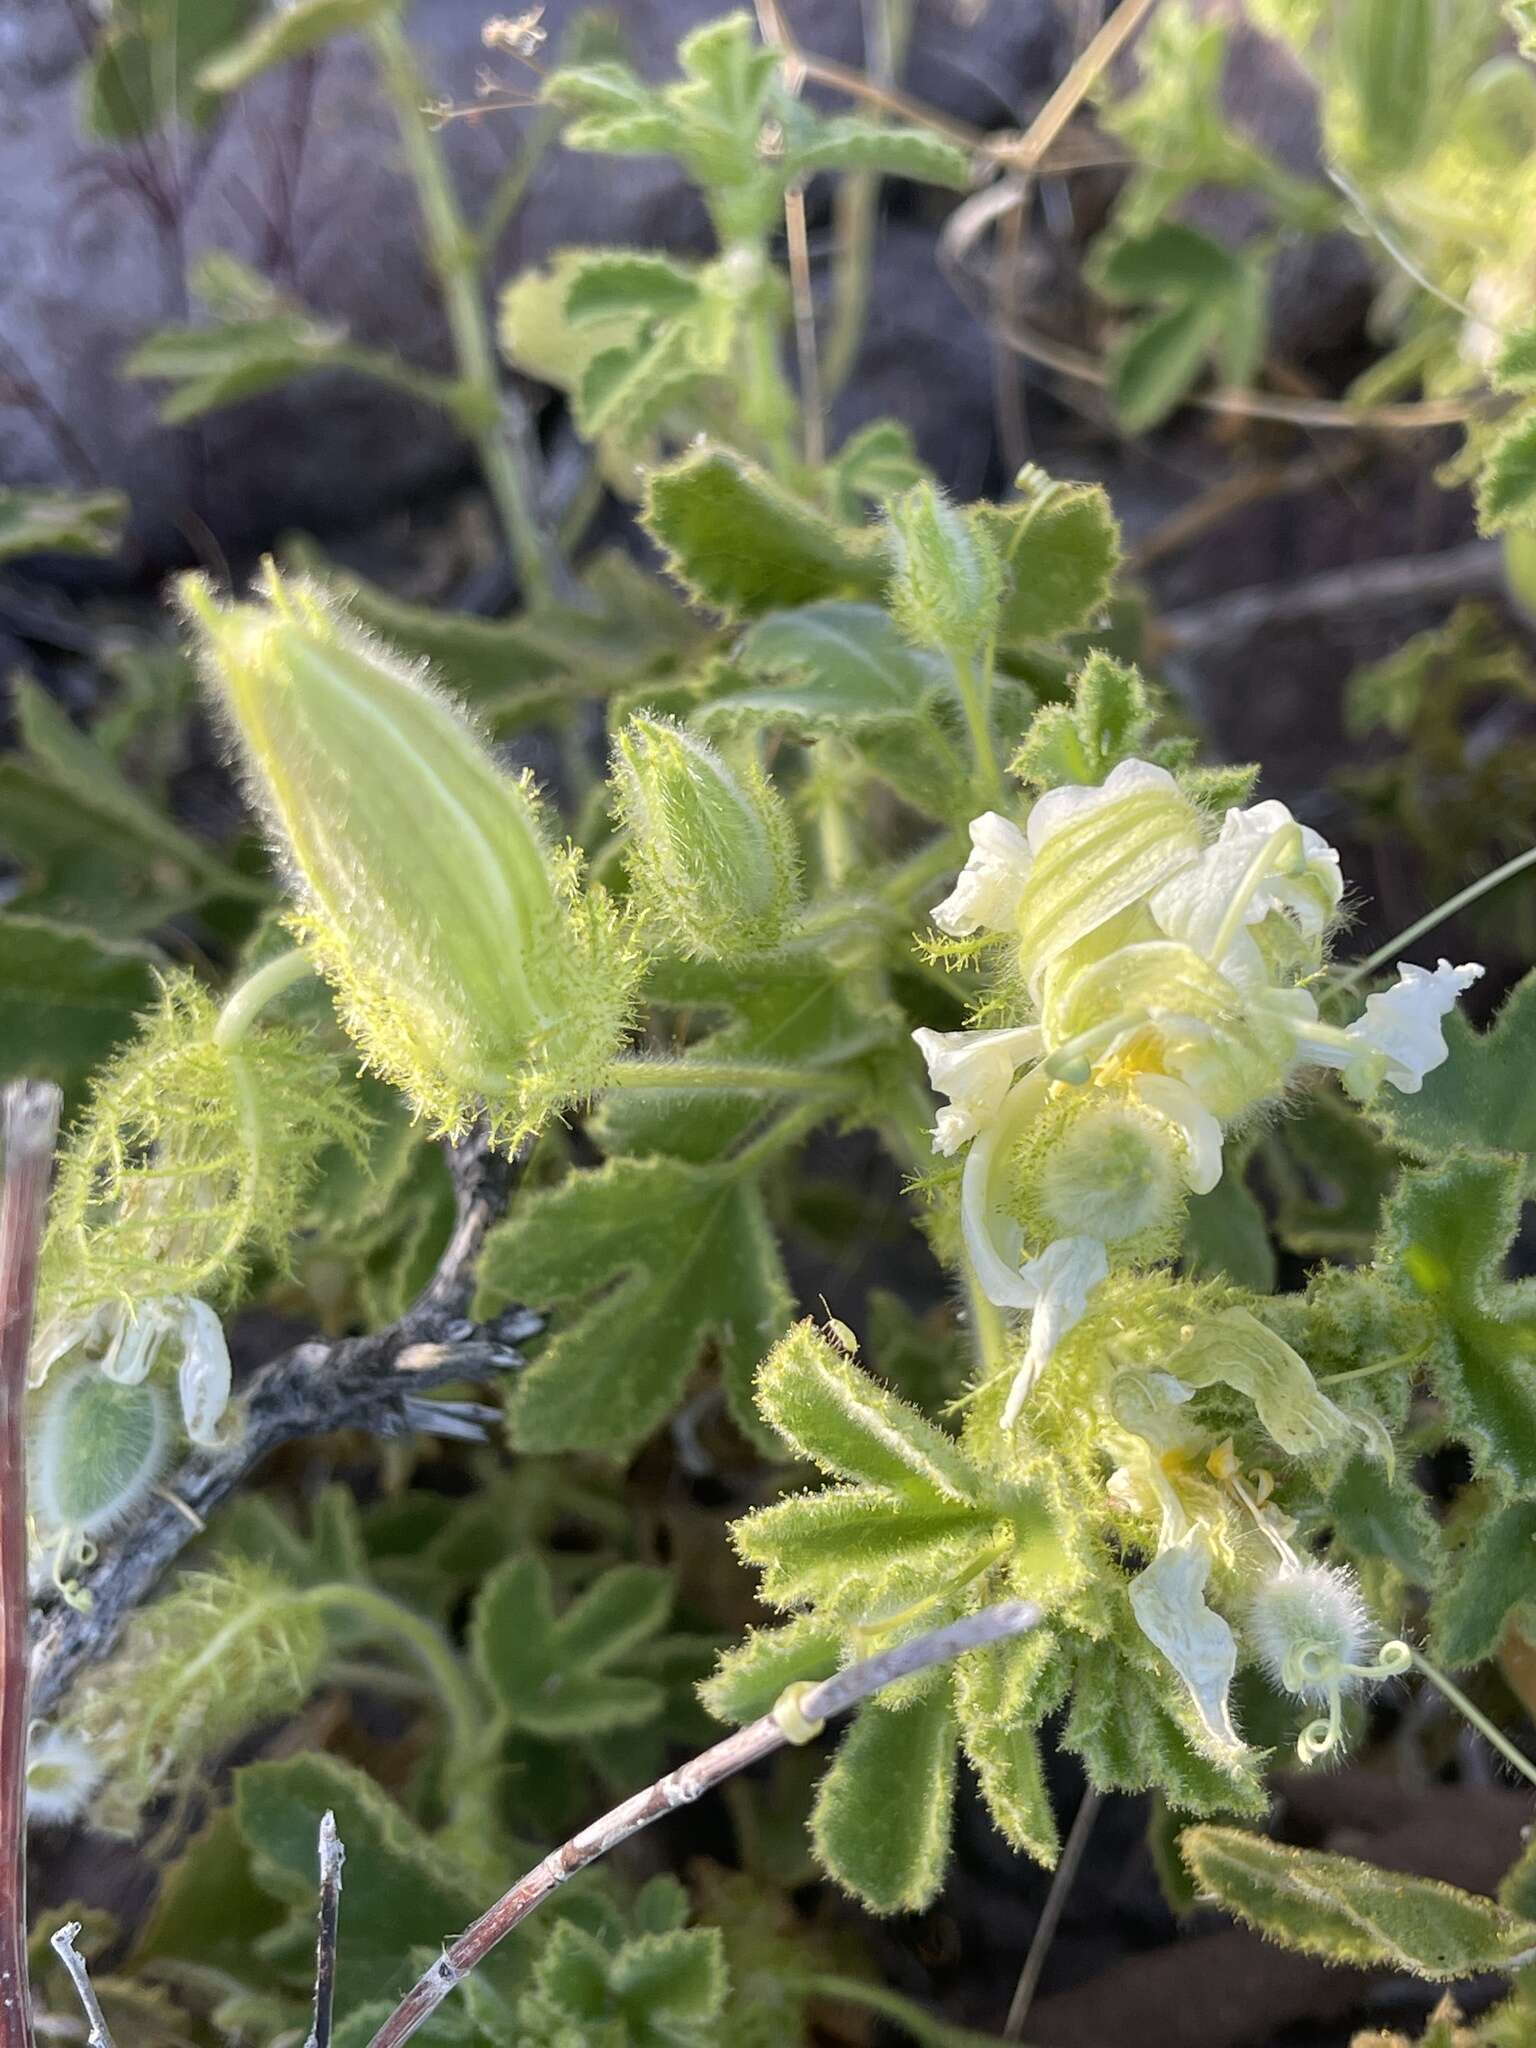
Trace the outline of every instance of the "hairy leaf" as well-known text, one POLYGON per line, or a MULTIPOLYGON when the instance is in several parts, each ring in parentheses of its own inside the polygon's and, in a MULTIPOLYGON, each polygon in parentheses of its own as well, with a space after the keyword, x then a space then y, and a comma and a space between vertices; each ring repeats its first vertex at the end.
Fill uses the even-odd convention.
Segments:
POLYGON ((92 1072, 134 1030, 134 1016, 152 1003, 158 955, 150 948, 110 942, 89 931, 16 912, 0 916, 0 1078, 42 1077, 58 1082, 73 1106, 92 1072))
POLYGON ((1459 1502, 1453 1541, 1430 1611, 1436 1655, 1451 1665, 1476 1664, 1494 1653, 1511 1621, 1536 1621, 1536 1501, 1501 1501, 1495 1496, 1477 1504, 1459 1502))
POLYGON ((1448 1056, 1444 1065, 1427 1075, 1417 1095, 1393 1095, 1377 1109, 1393 1137, 1423 1160, 1435 1162, 1460 1146, 1526 1154, 1528 1163, 1536 1150, 1536 1094, 1530 1079, 1536 1068, 1536 976, 1533 972, 1515 986, 1487 1031, 1477 1032, 1458 1008, 1445 1019, 1444 1033, 1448 1056))
POLYGON ((1106 494, 1100 486, 1053 482, 1037 472, 1025 471, 1020 478, 1022 503, 986 509, 983 517, 999 548, 1008 580, 999 631, 1004 643, 1051 640, 1085 629, 1108 597, 1120 556, 1120 533, 1106 494))
POLYGON ((730 616, 753 616, 775 606, 805 604, 822 597, 879 593, 886 577, 885 559, 872 537, 842 528, 783 488, 758 467, 725 450, 704 448, 651 476, 643 524, 666 553, 668 570, 696 600, 730 616))
POLYGON ((1454 1153, 1442 1167, 1406 1173, 1388 1211, 1379 1261, 1408 1292, 1431 1304, 1439 1328, 1426 1364, 1446 1403, 1454 1428, 1471 1444, 1481 1469, 1498 1476, 1516 1493, 1536 1494, 1536 1280, 1504 1283, 1500 1272, 1518 1220, 1525 1161, 1506 1156, 1454 1153))
POLYGON ((539 1558, 511 1558, 485 1582, 475 1606, 470 1636, 476 1663, 496 1699, 507 1726, 551 1740, 570 1741, 653 1720, 665 1705, 662 1689, 649 1679, 614 1670, 666 1625, 673 1591, 667 1574, 636 1565, 619 1566, 599 1577, 557 1617, 549 1571, 539 1558))
POLYGON ((1449 1981, 1491 1970, 1509 1970, 1536 1959, 1536 1925, 1489 1900, 1438 1882, 1386 1871, 1345 1856, 1291 1848, 1231 1828, 1206 1826, 1187 1830, 1180 1848, 1201 1889, 1247 1923, 1286 1945, 1342 1963, 1394 1967, 1431 1980, 1449 1981))
POLYGON ((520 1381, 511 1410, 511 1428, 522 1449, 543 1452, 578 1448, 625 1456, 665 1419, 678 1401, 707 1341, 717 1347, 734 1410, 750 1420, 749 1375, 788 1310, 788 1290, 760 1194, 728 1165, 712 1168, 660 1157, 612 1159, 600 1170, 578 1173, 526 1202, 487 1240, 475 1313, 485 1317, 514 1300, 573 1305, 520 1381))
POLYGON ((924 1910, 938 1893, 948 1859, 955 1776, 956 1734, 947 1685, 896 1712, 872 1702, 861 1709, 819 1786, 811 1825, 818 1854, 832 1876, 874 1912, 885 1914, 924 1910))

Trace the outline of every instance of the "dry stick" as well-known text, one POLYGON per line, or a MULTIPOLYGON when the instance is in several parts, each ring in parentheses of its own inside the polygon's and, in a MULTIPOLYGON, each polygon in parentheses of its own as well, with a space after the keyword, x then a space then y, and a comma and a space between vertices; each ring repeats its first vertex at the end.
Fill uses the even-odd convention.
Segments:
MULTIPOLYGON (((784 206, 801 406, 804 460, 810 468, 821 468, 826 451, 822 385, 817 342, 814 301, 803 181, 797 181, 785 191, 784 206)), ((781 52, 781 67, 787 92, 797 98, 806 74, 794 50, 776 0, 757 0, 757 17, 763 41, 781 52)))
POLYGON ((29 1604, 25 1437, 26 1377, 49 1176, 61 1099, 53 1084, 16 1082, 5 1088, 3 1104, 4 1182, 0 1197, 0 2048, 31 2048, 33 2037, 26 1946, 25 1806, 29 1704, 28 1608, 29 1604))
POLYGON ((33 1709, 46 1713, 57 1703, 77 1670, 109 1652, 132 1612, 197 1534, 188 1512, 205 1522, 267 1455, 293 1440, 355 1427, 384 1437, 416 1433, 422 1425, 423 1396, 441 1384, 491 1378, 524 1365, 520 1344, 543 1329, 543 1316, 519 1307, 477 1326, 466 1318, 475 1261, 487 1229, 504 1208, 521 1166, 491 1153, 482 1134, 448 1153, 458 1201, 458 1223, 430 1284, 399 1322, 369 1336, 302 1343, 265 1364, 242 1390, 243 1429, 227 1450, 192 1455, 167 1484, 176 1501, 156 1500, 123 1539, 113 1545, 90 1574, 92 1605, 87 1613, 61 1604, 40 1613, 34 1626, 33 1709))
POLYGON ((1007 2015, 1001 2039, 1010 2042, 1022 2041, 1026 2020, 1075 1878, 1104 1797, 1092 1784, 1086 1786, 1051 1884, 1042 1915, 1034 1933, 1007 2015))
POLYGON ((89 1976, 87 1966, 76 1945, 81 1929, 81 1922, 70 1922, 58 1929, 50 1938, 50 1943, 70 1977, 88 2021, 88 2048, 114 2048, 113 2040, 89 1976))
POLYGON ((400 2048, 472 1969, 562 1883, 652 1823, 694 1800, 794 1740, 812 1740, 826 1722, 907 1675, 948 1661, 965 1652, 1023 1634, 1042 1621, 1042 1610, 1030 1600, 1000 1603, 853 1664, 800 1694, 793 1710, 782 1717, 797 1731, 791 1738, 775 1712, 763 1716, 617 1806, 571 1838, 518 1881, 427 1970, 376 2033, 368 2048, 400 2048))
POLYGON ((1496 541, 1480 541, 1426 555, 1385 558, 1289 582, 1251 587, 1163 615, 1157 629, 1166 646, 1179 655, 1200 654, 1244 641, 1282 622, 1289 625, 1369 610, 1428 605, 1501 590, 1504 580, 1502 549, 1496 541))
POLYGON ((337 1831, 334 1812, 328 1810, 323 1816, 319 1827, 318 1852, 320 1880, 313 2020, 304 2048, 331 2048, 340 1900, 345 1850, 337 1831))

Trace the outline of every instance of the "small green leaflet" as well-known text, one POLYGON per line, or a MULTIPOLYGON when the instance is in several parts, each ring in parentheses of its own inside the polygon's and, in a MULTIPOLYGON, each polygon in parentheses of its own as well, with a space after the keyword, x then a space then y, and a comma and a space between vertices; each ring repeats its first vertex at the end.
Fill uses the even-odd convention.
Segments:
POLYGON ((218 101, 201 82, 202 67, 243 33, 257 11, 257 0, 117 0, 95 42, 84 75, 83 125, 98 140, 117 144, 145 137, 175 119, 200 127, 212 117, 218 101))
MULTIPOLYGON (((366 2000, 403 1993, 413 1979, 412 1952, 424 1948, 436 1953, 444 1936, 465 1927, 483 1906, 453 1858, 427 1838, 373 1779, 338 1758, 318 1755, 249 1765, 235 1775, 235 1811, 258 1884, 291 1910, 288 1925, 259 1944, 279 1969, 300 1983, 312 1968, 317 1817, 331 1809, 348 1853, 345 1901, 347 1935, 337 1954, 337 2011, 341 2017, 366 2000)), ((514 1959, 509 1954, 492 1967, 504 1970, 514 1959)))
POLYGON ((611 1944, 569 1920, 556 1925, 534 1967, 532 1987, 517 2004, 518 2048, 574 2048, 579 2043, 595 2048, 716 2048, 728 1982, 720 1930, 672 1927, 611 1944))
POLYGON ((1434 1881, 1381 1870, 1349 1857, 1291 1848, 1227 1827, 1203 1826, 1186 1831, 1179 1844, 1186 1863, 1202 1890, 1250 1925, 1283 1944, 1342 1963, 1400 1969, 1435 1981, 1453 1981, 1488 1971, 1513 1971, 1536 1958, 1536 1925, 1486 1898, 1434 1881))
POLYGON ((1494 1152, 1525 1154, 1529 1177, 1536 1145, 1536 973, 1532 972, 1513 989, 1488 1030, 1478 1033, 1458 1007, 1445 1021, 1444 1032, 1448 1055, 1445 1064, 1427 1076, 1418 1095, 1393 1095, 1390 1103, 1377 1106, 1390 1135, 1421 1159, 1432 1162, 1457 1149, 1471 1146, 1494 1152))
POLYGON ((0 915, 0 1079, 45 1078, 59 1082, 71 1104, 78 1102, 90 1074, 132 1032, 134 1015, 153 1004, 158 956, 151 948, 110 942, 89 931, 22 914, 0 915))
POLYGON ((476 1602, 470 1633, 475 1663, 497 1703, 506 1726, 552 1741, 567 1742, 645 1723, 661 1714, 666 1695, 653 1680, 612 1668, 626 1663, 664 1627, 671 1610, 672 1588, 668 1573, 638 1565, 619 1565, 596 1579, 557 1617, 550 1571, 540 1558, 529 1556, 509 1560, 488 1578, 476 1602))
POLYGON ((956 1735, 949 1687, 941 1684, 915 1703, 895 1711, 871 1702, 860 1711, 818 1787, 811 1827, 819 1856, 830 1873, 873 1912, 884 1914, 925 1909, 938 1893, 948 1861, 956 1769, 956 1735))
POLYGON ((127 497, 116 491, 77 493, 39 488, 0 488, 0 561, 42 553, 103 556, 115 553, 129 509, 127 497))
POLYGON ((613 1159, 597 1171, 573 1173, 555 1188, 531 1198, 488 1238, 474 1314, 485 1318, 516 1298, 555 1308, 572 1304, 519 1384, 509 1416, 514 1438, 524 1451, 593 1450, 620 1457, 630 1454, 675 1408, 707 1342, 717 1346, 733 1413, 753 1428, 749 1392, 752 1369, 789 1312, 789 1290, 758 1188, 727 1164, 711 1167, 663 1157, 613 1159))
POLYGON ((1142 433, 1161 422, 1188 395, 1205 364, 1213 360, 1227 383, 1247 383, 1262 354, 1268 276, 1263 259, 1251 253, 1234 254, 1192 228, 1165 221, 1145 233, 1121 236, 1096 263, 1096 281, 1109 297, 1125 301, 1153 301, 1156 309, 1130 325, 1110 355, 1110 384, 1122 424, 1129 433, 1142 433))
POLYGON ((1454 1428, 1473 1448, 1480 1470, 1497 1476, 1515 1494, 1536 1495, 1536 1279, 1505 1283, 1501 1270, 1519 1218, 1524 1162, 1513 1157, 1456 1153, 1440 1168, 1406 1173, 1388 1210, 1378 1262, 1405 1290, 1431 1304, 1440 1328, 1425 1364, 1445 1400, 1454 1428))
POLYGON ((1479 526, 1486 535, 1536 526, 1536 405, 1521 405, 1493 443, 1475 487, 1479 526))
POLYGON ((1002 607, 1000 637, 1005 644, 1057 639, 1086 629, 1107 599, 1121 558, 1120 531, 1105 491, 1099 486, 1056 482, 1029 468, 1017 479, 1023 502, 983 509, 981 519, 997 545, 1009 579, 1002 607))
POLYGON ((643 524, 665 552, 667 569, 697 601, 729 616, 751 617, 772 607, 808 603, 819 598, 850 595, 879 596, 887 574, 886 559, 874 536, 843 528, 781 486, 756 465, 722 449, 703 448, 650 476, 643 524))
POLYGON ((1459 1501, 1453 1522, 1452 1549, 1435 1592, 1431 1620, 1436 1655, 1453 1666, 1470 1666, 1495 1653, 1510 1621, 1529 1625, 1536 1620, 1536 1502, 1528 1500, 1509 1502, 1492 1495, 1479 1503, 1459 1501))

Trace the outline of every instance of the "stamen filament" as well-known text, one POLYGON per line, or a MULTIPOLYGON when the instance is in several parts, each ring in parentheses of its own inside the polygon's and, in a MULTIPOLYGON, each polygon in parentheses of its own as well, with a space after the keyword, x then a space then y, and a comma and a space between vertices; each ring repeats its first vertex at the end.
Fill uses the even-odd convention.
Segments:
POLYGON ((1226 909, 1207 956, 1213 965, 1218 965, 1236 939, 1253 896, 1271 873, 1295 869, 1303 851, 1300 829, 1292 820, 1269 836, 1251 861, 1226 909))

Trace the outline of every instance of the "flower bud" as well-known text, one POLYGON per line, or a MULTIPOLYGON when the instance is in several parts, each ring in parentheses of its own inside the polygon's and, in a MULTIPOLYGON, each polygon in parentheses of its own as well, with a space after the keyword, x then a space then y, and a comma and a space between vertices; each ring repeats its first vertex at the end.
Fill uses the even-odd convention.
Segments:
POLYGON ((995 632, 1003 576, 993 543, 983 528, 954 506, 929 482, 913 486, 889 510, 889 543, 894 575, 887 595, 894 615, 904 635, 916 644, 962 655, 971 654, 995 632))
POLYGON ((42 1397, 29 1451, 29 1487, 40 1530, 49 1538, 100 1536, 125 1521, 158 1481, 168 1460, 171 1444, 169 1405, 161 1386, 151 1381, 120 1385, 87 1363, 54 1380, 42 1397))
POLYGON ((67 1730, 35 1726, 29 1738, 26 1769, 26 1816, 29 1824, 58 1825, 78 1819, 101 1780, 101 1770, 88 1743, 67 1730))
POLYGON ((1040 1163, 1039 1198, 1052 1236, 1087 1235, 1115 1245, 1169 1228, 1181 1210, 1186 1190, 1179 1144, 1164 1120, 1141 1112, 1131 1101, 1093 1103, 1071 1122, 1040 1163))
POLYGON ((294 927, 335 989, 345 1024, 371 1062, 443 1130, 459 1130, 486 1099, 500 1138, 513 1143, 559 1104, 591 1092, 620 1042, 635 978, 629 948, 601 891, 579 894, 571 867, 545 837, 531 790, 503 774, 458 707, 309 585, 285 585, 269 567, 264 602, 220 607, 199 578, 183 583, 184 604, 200 637, 203 669, 235 732, 251 783, 289 866, 298 902, 294 927))
POLYGON ((1356 1579, 1348 1571, 1311 1562, 1282 1566, 1267 1579, 1254 1596, 1248 1613, 1248 1631, 1254 1647, 1276 1687, 1313 1705, 1327 1704, 1331 1692, 1359 1680, 1360 1668, 1374 1651, 1376 1636, 1356 1579))
POLYGON ((614 781, 620 813, 630 833, 630 877, 644 918, 678 950, 691 956, 723 960, 774 947, 784 936, 797 901, 795 850, 790 820, 780 798, 754 764, 733 768, 710 744, 671 719, 642 714, 631 719, 615 742, 614 781))

